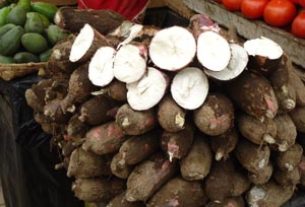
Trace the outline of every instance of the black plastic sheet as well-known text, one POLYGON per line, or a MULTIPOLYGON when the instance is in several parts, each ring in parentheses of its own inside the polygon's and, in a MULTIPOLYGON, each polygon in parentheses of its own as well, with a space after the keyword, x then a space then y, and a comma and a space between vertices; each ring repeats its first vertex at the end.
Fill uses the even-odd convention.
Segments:
POLYGON ((40 79, 33 75, 10 82, 5 82, 0 80, 0 169, 0 175, 6 207, 79 207, 84 205, 72 195, 71 188, 71 182, 66 176, 64 171, 54 171, 54 165, 60 161, 59 154, 55 148, 51 150, 50 136, 43 133, 39 125, 33 119, 33 112, 27 105, 24 96, 25 90, 40 79))

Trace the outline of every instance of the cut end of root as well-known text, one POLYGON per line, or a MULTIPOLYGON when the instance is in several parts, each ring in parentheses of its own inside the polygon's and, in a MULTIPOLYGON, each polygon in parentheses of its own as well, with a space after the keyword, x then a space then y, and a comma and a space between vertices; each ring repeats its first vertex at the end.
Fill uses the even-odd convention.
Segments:
POLYGON ((100 47, 96 52, 90 62, 89 67, 89 78, 93 85, 100 86, 102 87, 107 85, 114 79, 113 66, 113 59, 115 54, 115 50, 111 47, 100 47))
POLYGON ((224 157, 224 153, 222 152, 217 152, 215 155, 215 160, 217 161, 221 161, 224 157))
POLYGON ((287 151, 289 147, 287 143, 285 142, 283 143, 278 146, 278 150, 281 152, 283 152, 287 151))
POLYGON ((212 71, 220 71, 225 69, 228 65, 230 61, 231 57, 231 51, 230 46, 227 40, 217 33, 212 31, 206 31, 208 32, 203 32, 199 37, 197 43, 197 57, 200 63, 206 68, 212 71))
POLYGON ((80 60, 86 53, 90 48, 94 40, 94 30, 89 24, 85 24, 85 26, 83 27, 78 35, 75 40, 72 46, 69 59, 72 62, 76 62, 80 60))
POLYGON ((169 160, 171 162, 172 162, 174 157, 174 153, 172 152, 168 152, 169 160))
POLYGON ((182 27, 176 26, 171 27, 158 31, 152 40, 149 48, 149 52, 151 59, 155 65, 162 69, 171 71, 175 71, 180 69, 188 65, 193 59, 195 55, 196 51, 196 42, 192 34, 186 29, 182 27))
POLYGON ((296 102, 292 99, 287 99, 283 101, 283 107, 288 110, 293 110, 296 106, 296 102))
POLYGON ((124 127, 128 127, 130 124, 129 119, 126 117, 125 117, 122 122, 122 126, 124 127))
POLYGON ((182 116, 179 112, 175 117, 175 123, 179 128, 183 129, 185 125, 185 118, 183 114, 182 116))
POLYGON ((77 106, 73 105, 67 108, 67 112, 74 113, 76 109, 76 107, 77 106))
POLYGON ((139 80, 144 74, 146 70, 147 63, 146 62, 147 58, 147 54, 146 49, 144 46, 137 46, 130 44, 126 45, 125 45, 120 48, 115 56, 113 67, 113 70, 115 78, 122 82, 129 83, 131 83, 139 80))
POLYGON ((272 40, 265 37, 260 37, 260 38, 249 40, 244 43, 244 47, 249 55, 252 56, 257 56, 266 57, 271 60, 275 60, 281 58, 282 54, 283 56, 283 51, 280 45, 279 45, 272 40))
POLYGON ((232 56, 230 60, 229 64, 224 70, 218 71, 213 71, 206 69, 205 72, 208 76, 212 77, 218 80, 224 81, 228 81, 233 79, 239 76, 245 69, 248 63, 249 58, 247 53, 245 49, 239 45, 237 44, 230 44, 230 45, 232 56))
POLYGON ((171 93, 174 99, 178 105, 185 109, 192 110, 199 108, 204 102, 207 96, 209 89, 209 88, 208 80, 205 74, 200 69, 192 67, 188 67, 176 74, 176 75, 173 80, 171 87, 171 93))
POLYGON ((61 16, 61 12, 59 9, 55 14, 54 19, 54 23, 59 26, 61 26, 61 22, 62 18, 61 16))
POLYGON ((270 134, 264 134, 263 139, 266 143, 271 144, 275 144, 276 141, 275 140, 270 134))
POLYGON ((147 72, 139 81, 129 84, 127 84, 127 100, 132 109, 140 111, 147 110, 153 107, 158 104, 164 95, 167 87, 167 77, 163 73, 156 69, 151 67, 149 67, 147 72))

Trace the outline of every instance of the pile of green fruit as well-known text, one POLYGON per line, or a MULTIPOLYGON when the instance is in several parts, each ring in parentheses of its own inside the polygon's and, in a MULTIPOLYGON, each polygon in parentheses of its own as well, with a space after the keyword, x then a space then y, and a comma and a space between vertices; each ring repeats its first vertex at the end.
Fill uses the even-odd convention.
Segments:
POLYGON ((43 62, 47 61, 50 55, 52 47, 60 40, 64 38, 68 35, 67 31, 60 28, 53 23, 54 16, 58 8, 54 5, 42 2, 33 2, 32 4, 30 0, 19 0, 18 2, 6 1, 0 2, 1 9, 0 10, 0 64, 20 63, 37 62, 43 62))

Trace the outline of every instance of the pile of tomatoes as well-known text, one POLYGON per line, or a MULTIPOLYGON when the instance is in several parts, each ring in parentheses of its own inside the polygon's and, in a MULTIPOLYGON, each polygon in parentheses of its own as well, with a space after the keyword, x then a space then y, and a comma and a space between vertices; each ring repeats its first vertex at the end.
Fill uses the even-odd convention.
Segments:
POLYGON ((301 38, 305 38, 305 0, 217 0, 221 1, 224 6, 227 10, 234 11, 240 11, 246 18, 251 19, 258 19, 263 18, 266 23, 272 26, 281 27, 285 28, 289 27, 292 33, 296 36, 301 38))

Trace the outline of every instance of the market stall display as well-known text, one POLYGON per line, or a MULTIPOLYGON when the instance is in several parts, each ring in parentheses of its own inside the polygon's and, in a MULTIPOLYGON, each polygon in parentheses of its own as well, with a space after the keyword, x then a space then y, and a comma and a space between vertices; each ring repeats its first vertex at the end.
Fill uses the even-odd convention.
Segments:
MULTIPOLYGON (((215 206, 219 205, 243 206, 247 203, 251 206, 281 206, 289 200, 302 182, 301 163, 303 148, 299 143, 303 126, 303 118, 295 111, 304 109, 303 95, 305 87, 298 75, 296 75, 290 59, 276 42, 264 37, 243 42, 231 31, 223 30, 205 15, 196 15, 191 20, 189 27, 173 26, 166 29, 137 24, 127 21, 121 21, 118 28, 106 27, 101 32, 95 22, 83 22, 79 32, 58 43, 52 53, 46 71, 47 77, 26 91, 27 102, 34 110, 35 120, 42 125, 44 131, 53 135, 55 143, 61 148, 64 159, 57 167, 64 167, 67 171, 67 176, 76 178, 72 188, 77 198, 87 202, 106 203, 110 206, 120 206, 120 201, 128 206, 215 206), (193 199, 189 199, 191 191, 193 199)), ((69 9, 70 15, 80 12, 87 15, 97 15, 89 10, 69 9)), ((118 16, 108 12, 105 18, 114 21, 118 16)), ((72 21, 66 17, 65 22, 72 21)))

